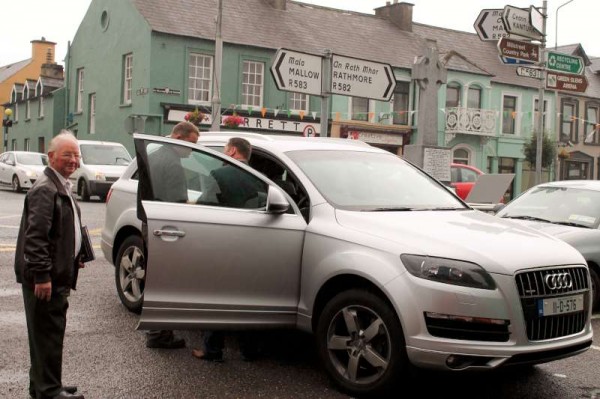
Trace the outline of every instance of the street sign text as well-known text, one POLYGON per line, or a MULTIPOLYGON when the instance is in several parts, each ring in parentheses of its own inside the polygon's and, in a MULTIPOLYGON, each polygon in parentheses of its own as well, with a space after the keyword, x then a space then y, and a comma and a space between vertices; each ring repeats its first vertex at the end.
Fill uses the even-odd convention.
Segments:
POLYGON ((278 89, 284 91, 288 91, 320 96, 322 92, 322 57, 299 52, 292 51, 285 49, 279 49, 276 54, 272 65, 270 69, 278 89))
POLYGON ((508 33, 506 32, 501 18, 503 9, 482 9, 474 24, 474 27, 480 39, 486 41, 496 41, 503 37, 507 37, 508 33))
POLYGON ((516 72, 518 76, 542 79, 542 71, 539 69, 528 67, 523 67, 521 66, 516 68, 516 72))
POLYGON ((502 16, 502 18, 506 31, 511 35, 517 35, 536 40, 541 40, 542 36, 530 23, 530 9, 523 9, 511 6, 505 6, 502 16))
POLYGON ((582 74, 584 67, 584 63, 581 57, 549 51, 548 56, 547 68, 554 71, 575 74, 582 74))
POLYGON ((332 69, 331 80, 331 93, 357 97, 369 98, 384 101, 389 101, 392 95, 396 84, 392 68, 389 64, 385 64, 359 59, 341 56, 333 54, 331 62, 332 69))
POLYGON ((501 56, 519 59, 524 61, 539 62, 540 49, 539 46, 531 43, 518 41, 508 38, 501 38, 498 43, 498 49, 501 56))
POLYGON ((547 71, 546 74, 546 88, 555 90, 570 91, 581 93, 585 92, 588 85, 588 81, 586 77, 582 75, 564 74, 555 72, 547 71))

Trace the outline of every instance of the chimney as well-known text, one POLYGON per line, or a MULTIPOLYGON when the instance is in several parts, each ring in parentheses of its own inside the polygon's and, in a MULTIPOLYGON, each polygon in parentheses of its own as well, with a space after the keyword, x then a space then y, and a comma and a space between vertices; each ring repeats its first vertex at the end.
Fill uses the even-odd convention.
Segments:
POLYGON ((46 64, 42 64, 41 69, 40 76, 59 79, 63 79, 64 77, 63 70, 63 66, 55 63, 44 63, 46 64))
POLYGON ((269 5, 275 9, 285 11, 287 8, 287 0, 266 0, 266 1, 269 5))
POLYGON ((389 20, 402 30, 412 32, 412 17, 414 4, 405 2, 398 3, 398 0, 393 0, 393 4, 387 1, 385 6, 381 7, 375 9, 375 15, 389 20))
POLYGON ((40 40, 31 40, 32 48, 32 58, 37 61, 41 63, 55 63, 55 49, 56 43, 48 41, 43 36, 40 40))

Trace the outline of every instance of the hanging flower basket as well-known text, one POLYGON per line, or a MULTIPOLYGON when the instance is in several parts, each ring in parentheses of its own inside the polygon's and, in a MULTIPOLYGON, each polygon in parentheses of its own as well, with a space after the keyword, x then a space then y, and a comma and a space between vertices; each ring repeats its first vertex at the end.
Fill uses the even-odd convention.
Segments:
POLYGON ((199 126, 201 122, 205 120, 205 114, 199 111, 196 107, 195 110, 187 113, 184 118, 187 121, 197 126, 199 126))
POLYGON ((562 148, 558 153, 558 157, 562 159, 568 159, 570 157, 570 153, 564 148, 562 148))
POLYGON ((235 114, 232 115, 227 117, 226 117, 223 122, 224 126, 228 128, 232 129, 238 128, 239 126, 244 124, 244 118, 235 114))

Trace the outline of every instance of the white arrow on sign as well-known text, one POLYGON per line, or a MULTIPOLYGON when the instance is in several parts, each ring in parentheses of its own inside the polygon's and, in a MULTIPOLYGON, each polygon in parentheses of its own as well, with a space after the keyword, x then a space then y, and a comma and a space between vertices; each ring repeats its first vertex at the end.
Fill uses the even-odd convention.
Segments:
POLYGON ((270 70, 278 89, 284 91, 295 92, 318 96, 322 95, 322 57, 300 52, 293 51, 285 49, 279 49, 275 56, 270 70))
POLYGON ((389 101, 393 94, 396 85, 396 81, 394 75, 391 65, 354 58, 341 56, 333 54, 331 62, 331 93, 349 96, 366 98, 384 101, 389 101))
POLYGON ((486 41, 496 41, 502 37, 506 37, 509 35, 505 30, 502 18, 503 9, 482 9, 474 24, 474 27, 480 39, 486 41))
POLYGON ((513 34, 536 40, 541 40, 542 36, 531 24, 531 9, 523 9, 511 6, 505 6, 502 16, 502 20, 506 30, 512 37, 513 34))

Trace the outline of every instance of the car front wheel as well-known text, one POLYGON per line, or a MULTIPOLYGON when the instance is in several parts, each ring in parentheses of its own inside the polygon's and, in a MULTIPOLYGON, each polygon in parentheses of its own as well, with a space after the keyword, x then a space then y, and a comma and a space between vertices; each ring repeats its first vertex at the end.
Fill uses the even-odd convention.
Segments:
POLYGON ((12 190, 17 193, 22 191, 22 187, 21 187, 19 179, 17 175, 14 175, 12 181, 12 190))
POLYGON ((115 278, 117 293, 123 305, 130 311, 136 313, 140 313, 142 309, 145 280, 145 262, 143 250, 143 242, 141 236, 129 236, 121 245, 118 252, 115 264, 115 278))
POLYGON ((409 365, 401 326, 393 308, 381 298, 370 291, 353 289, 338 294, 327 303, 318 321, 316 336, 319 354, 330 377, 344 391, 353 395, 384 395, 395 387, 402 373, 408 373, 409 365))

